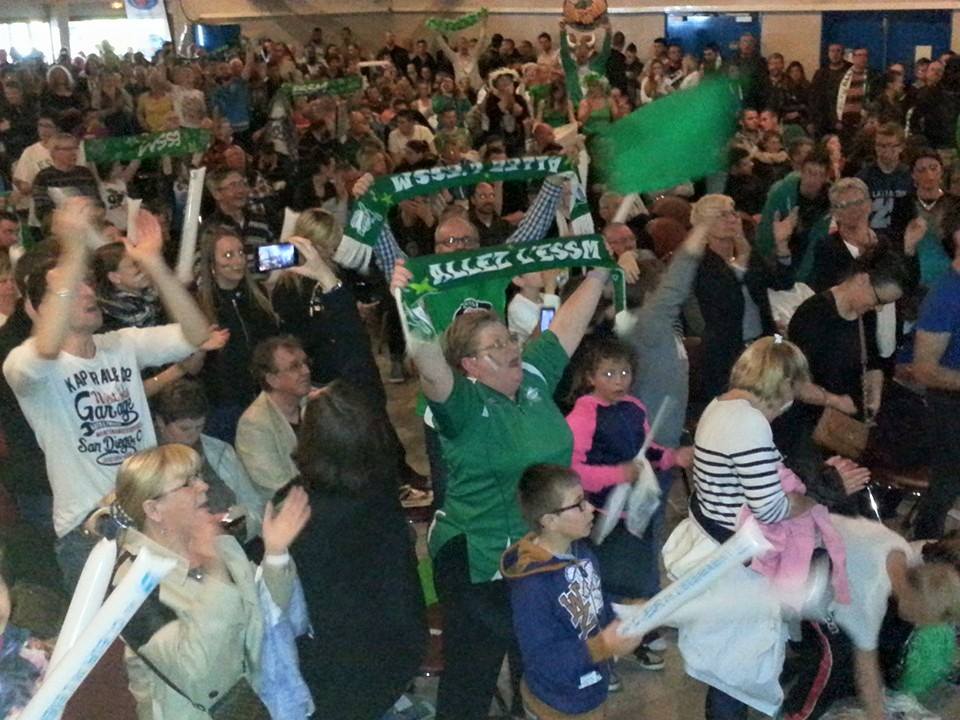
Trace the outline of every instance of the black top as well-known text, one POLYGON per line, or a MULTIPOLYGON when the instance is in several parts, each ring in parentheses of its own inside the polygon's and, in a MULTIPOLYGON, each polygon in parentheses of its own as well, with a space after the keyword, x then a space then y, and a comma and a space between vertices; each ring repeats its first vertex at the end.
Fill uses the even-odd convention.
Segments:
POLYGON ((316 716, 325 720, 351 720, 381 718, 414 679, 426 650, 427 632, 423 598, 411 534, 396 494, 358 498, 313 490, 309 492, 311 519, 290 549, 302 583, 313 632, 298 639, 301 671, 316 703, 316 716))
MULTIPOLYGON (((51 495, 43 453, 4 375, 0 372, 0 427, 6 439, 7 455, 0 464, 0 482, 10 493, 28 495, 51 495)), ((32 324, 24 309, 23 300, 19 300, 12 315, 0 329, 0 367, 10 352, 30 336, 32 324)))
POLYGON ((253 350, 260 341, 277 334, 279 330, 276 320, 263 310, 241 285, 235 290, 228 291, 217 288, 217 325, 230 331, 230 338, 223 349, 207 353, 201 377, 211 405, 249 405, 256 396, 258 391, 250 371, 250 363, 253 350))

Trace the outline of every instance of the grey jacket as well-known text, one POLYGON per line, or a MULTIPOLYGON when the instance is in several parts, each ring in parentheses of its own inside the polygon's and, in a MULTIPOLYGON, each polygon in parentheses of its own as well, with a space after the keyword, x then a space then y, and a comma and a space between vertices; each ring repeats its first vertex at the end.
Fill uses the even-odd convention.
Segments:
POLYGON ((689 389, 689 363, 677 325, 682 308, 690 294, 695 276, 702 256, 690 253, 680 245, 654 292, 648 296, 640 307, 632 310, 626 323, 618 323, 618 332, 623 340, 632 346, 637 356, 637 367, 631 392, 645 404, 651 414, 655 416, 664 398, 670 395, 673 403, 654 439, 664 447, 677 448, 684 425, 689 389))

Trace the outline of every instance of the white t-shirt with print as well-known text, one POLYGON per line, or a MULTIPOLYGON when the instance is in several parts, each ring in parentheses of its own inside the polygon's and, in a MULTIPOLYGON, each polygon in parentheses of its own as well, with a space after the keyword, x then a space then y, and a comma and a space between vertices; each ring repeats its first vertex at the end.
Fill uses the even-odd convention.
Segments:
POLYGON ((183 335, 180 325, 173 324, 154 328, 129 328, 93 336, 96 352, 93 358, 83 358, 62 352, 54 359, 43 359, 36 351, 34 337, 12 350, 3 365, 3 372, 43 450, 54 499, 54 524, 57 535, 61 537, 79 525, 114 486, 117 468, 126 457, 140 450, 156 446, 156 439, 141 376, 141 368, 158 366, 184 358, 195 350, 183 335))

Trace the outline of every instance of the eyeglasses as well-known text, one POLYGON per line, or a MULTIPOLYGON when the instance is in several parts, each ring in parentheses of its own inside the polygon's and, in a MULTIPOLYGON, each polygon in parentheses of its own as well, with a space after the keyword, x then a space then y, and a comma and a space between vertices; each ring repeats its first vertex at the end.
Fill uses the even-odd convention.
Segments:
POLYGON ((519 346, 520 342, 519 337, 516 333, 509 333, 506 339, 502 338, 487 346, 480 348, 471 355, 475 356, 485 352, 496 351, 501 351, 511 347, 519 346))
POLYGON ((585 496, 581 496, 579 500, 576 503, 553 510, 550 514, 556 514, 558 515, 569 510, 575 509, 575 508, 582 512, 587 510, 589 503, 585 496))
POLYGON ((161 493, 150 499, 159 500, 169 495, 194 486, 198 482, 203 480, 199 472, 193 474, 186 478, 185 482, 181 485, 161 493))
POLYGON ((867 198, 860 198, 855 200, 842 201, 831 204, 832 210, 837 211, 859 206, 863 205, 867 202, 867 198))
POLYGON ((632 370, 629 368, 624 368, 619 370, 611 370, 603 371, 600 375, 608 380, 612 380, 618 377, 625 378, 632 376, 632 370))
POLYGON ((439 241, 439 244, 451 247, 472 248, 478 246, 478 241, 471 236, 450 236, 439 241))

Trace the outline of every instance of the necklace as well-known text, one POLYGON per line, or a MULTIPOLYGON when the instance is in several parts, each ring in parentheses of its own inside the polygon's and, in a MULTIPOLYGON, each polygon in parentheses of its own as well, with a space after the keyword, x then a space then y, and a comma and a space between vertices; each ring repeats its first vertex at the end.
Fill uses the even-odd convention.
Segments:
POLYGON ((930 211, 936 204, 943 195, 943 190, 938 187, 938 193, 936 197, 932 200, 928 202, 917 196, 917 200, 921 207, 926 211, 930 211))

